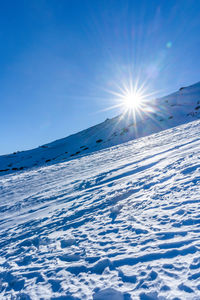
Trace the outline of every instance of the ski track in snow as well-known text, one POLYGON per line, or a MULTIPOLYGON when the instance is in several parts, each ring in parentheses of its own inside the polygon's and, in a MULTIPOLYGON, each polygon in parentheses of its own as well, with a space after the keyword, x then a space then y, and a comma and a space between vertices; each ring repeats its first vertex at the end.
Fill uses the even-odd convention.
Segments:
POLYGON ((55 165, 32 169, 0 177, 0 299, 92 299, 96 300, 147 299, 200 299, 200 148, 200 120, 191 123, 88 155, 84 157, 55 165))

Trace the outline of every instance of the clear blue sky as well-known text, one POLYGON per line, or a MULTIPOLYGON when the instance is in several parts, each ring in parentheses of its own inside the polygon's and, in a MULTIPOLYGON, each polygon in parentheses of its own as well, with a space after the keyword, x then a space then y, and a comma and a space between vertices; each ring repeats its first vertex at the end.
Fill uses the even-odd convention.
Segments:
POLYGON ((181 86, 192 84, 200 80, 200 0, 193 0, 101 0, 36 0, 32 1, 20 0, 9 0, 0 2, 0 146, 0 154, 10 153, 16 150, 22 150, 29 149, 66 136, 96 124, 120 113, 119 109, 103 111, 116 103, 109 91, 117 91, 131 76, 133 81, 139 77, 141 82, 147 82, 150 92, 157 91, 157 95, 161 96, 174 91, 181 86))

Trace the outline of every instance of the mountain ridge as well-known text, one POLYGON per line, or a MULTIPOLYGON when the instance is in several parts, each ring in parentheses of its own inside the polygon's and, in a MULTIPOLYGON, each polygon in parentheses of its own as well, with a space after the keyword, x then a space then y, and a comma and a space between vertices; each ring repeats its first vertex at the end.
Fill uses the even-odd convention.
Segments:
POLYGON ((68 136, 43 145, 33 149, 0 156, 0 174, 7 174, 18 171, 47 164, 52 164, 73 159, 77 157, 120 144, 138 138, 145 136, 199 119, 200 115, 200 82, 187 87, 181 87, 178 91, 171 94, 160 98, 150 100, 146 102, 144 108, 139 111, 136 115, 136 119, 128 112, 106 120, 103 122, 68 136))

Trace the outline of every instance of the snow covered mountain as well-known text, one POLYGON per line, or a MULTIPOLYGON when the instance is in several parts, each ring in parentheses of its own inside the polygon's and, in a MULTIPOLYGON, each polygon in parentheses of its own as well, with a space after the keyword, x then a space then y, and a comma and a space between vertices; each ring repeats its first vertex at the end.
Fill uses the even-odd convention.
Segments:
POLYGON ((38 166, 56 164, 60 162, 68 160, 99 150, 103 149, 154 133, 182 124, 192 121, 200 117, 200 83, 184 88, 182 88, 177 92, 165 97, 152 100, 147 104, 148 112, 141 110, 140 114, 138 114, 136 122, 128 114, 119 116, 112 119, 108 119, 102 123, 73 135, 67 137, 39 147, 32 150, 19 152, 8 155, 0 156, 0 175, 11 173, 38 166))
MULTIPOLYGON (((90 300, 155 299, 200 299, 200 135, 200 121, 195 121, 184 125, 96 152, 65 162, 24 170, 0 177, 0 299, 44 299, 71 300, 86 299, 90 300)), ((171 96, 166 99, 171 103, 175 96, 171 96)), ((62 144, 65 140, 50 145, 62 144)), ((190 111, 195 109, 191 104, 190 111)))

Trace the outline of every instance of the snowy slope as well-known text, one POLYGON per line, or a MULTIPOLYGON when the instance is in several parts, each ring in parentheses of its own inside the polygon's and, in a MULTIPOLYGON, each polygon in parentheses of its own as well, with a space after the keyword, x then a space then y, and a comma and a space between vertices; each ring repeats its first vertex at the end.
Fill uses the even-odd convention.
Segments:
POLYGON ((149 136, 68 161, 0 176, 0 299, 91 299, 98 300, 147 299, 200 299, 200 130, 200 121, 196 121, 149 136))
POLYGON ((58 140, 29 151, 24 151, 8 155, 0 156, 0 175, 11 173, 37 166, 55 164, 64 161, 73 159, 75 157, 83 155, 102 149, 119 144, 163 130, 198 119, 200 116, 200 83, 195 84, 195 85, 185 88, 180 89, 179 91, 168 96, 159 99, 151 100, 146 104, 146 108, 137 115, 136 125, 133 118, 127 114, 125 115, 121 115, 112 119, 107 119, 105 122, 63 139, 58 140))

